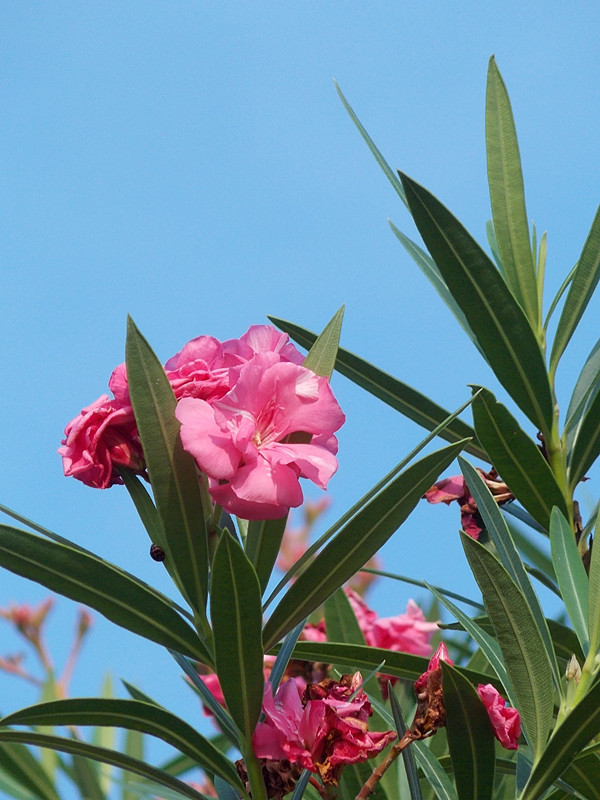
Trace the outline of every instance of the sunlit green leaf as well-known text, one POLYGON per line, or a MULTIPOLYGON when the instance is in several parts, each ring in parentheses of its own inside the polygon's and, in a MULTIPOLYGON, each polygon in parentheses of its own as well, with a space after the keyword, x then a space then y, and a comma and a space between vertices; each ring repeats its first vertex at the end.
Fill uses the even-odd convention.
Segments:
POLYGON ((467 558, 481 591, 488 614, 504 657, 505 666, 511 681, 525 732, 532 749, 537 757, 542 752, 551 727, 553 714, 553 671, 544 643, 526 599, 498 559, 480 543, 461 532, 461 537, 467 558))
POLYGON ((494 228, 502 265, 509 286, 525 312, 535 331, 539 324, 538 291, 529 231, 529 225, 525 202, 524 187, 516 130, 509 97, 504 83, 493 56, 488 65, 486 100, 486 135, 487 169, 494 228))
POLYGON ((232 717, 249 743, 261 711, 264 679, 263 668, 261 592, 257 576, 250 562, 237 542, 226 532, 221 537, 213 561, 213 574, 211 588, 211 617, 213 625, 216 669, 226 703, 232 717))
POLYGON ((401 525, 424 493, 461 450, 462 442, 444 448, 425 457, 407 469, 345 525, 290 587, 271 615, 264 629, 265 648, 269 648, 283 637, 290 629, 314 610, 369 560, 401 525))
POLYGON ((589 588, 589 581, 578 550, 573 531, 562 513, 555 507, 552 511, 550 526, 550 538, 552 553, 552 558, 565 607, 584 653, 587 657, 589 646, 588 624, 589 610, 588 596, 589 588))
POLYGON ((26 531, 6 526, 0 526, 0 565, 13 572, 38 582, 50 589, 93 608, 113 622, 146 638, 206 663, 212 663, 212 658, 194 631, 183 619, 159 594, 135 578, 97 557, 42 538, 26 531))
MULTIPOLYGON (((339 348, 336 362, 336 370, 370 393, 427 430, 433 430, 450 416, 449 412, 413 388, 403 383, 347 350, 339 348)), ((440 432, 440 437, 453 443, 471 436, 473 440, 465 445, 465 450, 475 456, 484 460, 489 460, 483 448, 476 442, 475 431, 460 419, 455 419, 440 432)), ((316 338, 315 334, 293 323, 272 317, 268 317, 275 325, 289 334, 291 338, 302 346, 308 348, 316 338)))
POLYGON ((494 737, 487 712, 475 689, 460 673, 447 663, 442 662, 444 707, 446 711, 446 729, 457 790, 460 800, 491 800, 494 786, 495 764, 495 752, 494 737))
POLYGON ((547 432, 551 429, 553 414, 553 402, 543 357, 534 332, 524 312, 489 258, 457 219, 433 195, 406 176, 401 174, 413 218, 430 253, 437 265, 450 291, 463 312, 497 378, 528 418, 540 429, 547 432))
POLYGON ((600 277, 600 206, 596 213, 576 267, 562 311, 553 343, 550 359, 550 367, 553 371, 570 340, 593 294, 600 277))
MULTIPOLYGON (((133 700, 90 698, 79 698, 55 701, 32 706, 9 715, 0 721, 2 725, 73 725, 77 726, 100 725, 136 730, 159 738, 193 758, 205 769, 223 777, 234 785, 241 787, 234 765, 204 737, 191 726, 168 711, 156 705, 133 700)), ((93 749, 107 753, 112 751, 88 746, 93 749)), ((115 763, 127 770, 131 767, 115 763)), ((88 755, 81 750, 80 755, 88 755)))
POLYGON ((499 403, 489 390, 473 387, 480 392, 473 400, 473 416, 477 434, 489 453, 494 466, 521 504, 544 528, 548 530, 552 507, 557 506, 566 514, 567 508, 565 499, 548 463, 537 446, 521 428, 514 417, 503 404, 499 403))
POLYGON ((208 588, 208 552, 205 516, 195 460, 183 450, 179 434, 180 425, 175 416, 176 400, 163 368, 147 342, 129 317, 126 350, 127 377, 133 408, 157 508, 164 526, 166 559, 177 574, 182 592, 199 617, 201 624, 205 619, 205 610, 208 588))
POLYGON ((336 313, 317 338, 311 348, 303 362, 303 366, 310 369, 318 375, 330 378, 334 370, 341 332, 342 323, 344 312, 344 305, 336 313))

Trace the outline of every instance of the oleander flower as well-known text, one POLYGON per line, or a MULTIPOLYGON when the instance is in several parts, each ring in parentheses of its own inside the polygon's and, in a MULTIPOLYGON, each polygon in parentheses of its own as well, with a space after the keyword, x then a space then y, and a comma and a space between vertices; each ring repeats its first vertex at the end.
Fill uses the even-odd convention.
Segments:
POLYGON ((333 434, 345 420, 326 379, 297 364, 281 361, 275 352, 259 352, 239 368, 234 386, 225 396, 210 403, 198 398, 184 397, 177 404, 176 415, 180 422, 183 447, 194 456, 200 469, 211 479, 209 491, 213 499, 227 511, 247 519, 265 519, 283 517, 290 508, 300 506, 303 497, 298 478, 305 476, 324 489, 337 467, 337 441, 333 434))
POLYGON ((317 684, 309 684, 301 696, 293 680, 282 684, 273 697, 270 684, 266 683, 263 703, 264 721, 258 723, 253 736, 253 749, 258 758, 272 760, 286 760, 318 774, 325 784, 337 784, 343 766, 364 761, 380 753, 396 736, 395 731, 377 732, 369 731, 367 721, 373 710, 365 693, 359 689, 362 678, 358 671, 353 675, 343 675, 339 682, 327 679, 317 684))
POLYGON ((117 400, 110 400, 108 395, 102 395, 99 399, 85 408, 65 427, 65 436, 58 451, 62 457, 64 474, 76 478, 91 487, 104 489, 116 483, 122 483, 117 470, 117 466, 124 466, 137 473, 143 474, 145 470, 145 463, 132 409, 130 405, 123 405, 117 400))
POLYGON ((517 709, 505 706, 506 702, 492 684, 479 684, 477 688, 478 693, 488 713, 495 737, 505 749, 514 750, 518 749, 518 740, 521 734, 521 723, 520 714, 517 709))

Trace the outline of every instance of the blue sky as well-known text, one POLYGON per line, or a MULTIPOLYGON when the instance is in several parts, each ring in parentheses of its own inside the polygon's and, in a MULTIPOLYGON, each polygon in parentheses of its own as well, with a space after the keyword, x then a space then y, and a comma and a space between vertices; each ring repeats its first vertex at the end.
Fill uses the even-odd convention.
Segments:
MULTIPOLYGON (((430 188, 482 242, 489 213, 484 150, 484 99, 487 59, 494 54, 510 91, 520 139, 530 217, 549 234, 548 290, 556 289, 577 258, 598 204, 599 61, 597 54, 600 8, 597 3, 507 3, 146 2, 3 3, 0 12, 0 141, 3 163, 0 249, 2 264, 3 385, 0 395, 4 456, 0 461, 0 501, 168 590, 161 568, 147 557, 148 542, 123 488, 100 493, 63 476, 57 450, 65 423, 104 391, 112 368, 123 360, 126 316, 129 312, 163 361, 200 332, 231 339, 272 314, 318 330, 346 303, 342 344, 453 409, 467 399, 469 382, 497 388, 492 375, 389 230, 386 218, 417 238, 407 214, 368 151, 337 98, 334 77, 390 163, 430 188)), ((339 472, 330 485, 330 523, 421 439, 420 430, 337 376, 332 385, 349 419, 340 436, 339 472)), ((107 670, 136 684, 197 723, 174 665, 154 647, 97 619, 73 685, 73 694, 92 694, 107 670)), ((459 546, 457 510, 422 505, 385 548, 385 568, 461 591, 475 592, 459 546)), ((568 385, 597 337, 598 299, 594 300, 566 355, 562 383, 566 407, 568 385)), ((415 591, 400 584, 379 584, 369 599, 382 616, 401 612, 415 591)), ((0 604, 40 600, 47 592, 7 573, 0 575, 0 604)), ((60 599, 50 629, 58 662, 64 656, 74 611, 71 603, 60 599)), ((36 694, 0 672, 0 709, 9 711, 34 700, 36 694)), ((3 624, 0 654, 19 648, 3 624)))

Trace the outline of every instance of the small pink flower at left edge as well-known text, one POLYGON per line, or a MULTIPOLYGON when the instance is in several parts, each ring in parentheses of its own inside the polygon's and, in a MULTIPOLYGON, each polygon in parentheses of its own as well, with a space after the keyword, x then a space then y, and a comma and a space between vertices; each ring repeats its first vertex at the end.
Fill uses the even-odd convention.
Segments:
POLYGON ((335 431, 343 424, 345 418, 333 396, 327 380, 294 363, 280 361, 276 354, 262 352, 240 367, 234 387, 223 397, 210 403, 194 398, 184 398, 178 403, 176 415, 181 423, 181 438, 184 448, 194 456, 200 468, 211 480, 209 489, 212 497, 229 512, 247 519, 265 519, 283 517, 290 507, 300 506, 303 498, 299 478, 305 476, 323 489, 337 468, 335 431), (308 434, 309 442, 295 442, 290 437, 296 433, 308 434))
POLYGON ((492 684, 479 684, 477 688, 478 693, 488 713, 495 737, 505 749, 514 750, 518 749, 518 740, 521 734, 521 722, 519 710, 505 706, 506 702, 492 684))

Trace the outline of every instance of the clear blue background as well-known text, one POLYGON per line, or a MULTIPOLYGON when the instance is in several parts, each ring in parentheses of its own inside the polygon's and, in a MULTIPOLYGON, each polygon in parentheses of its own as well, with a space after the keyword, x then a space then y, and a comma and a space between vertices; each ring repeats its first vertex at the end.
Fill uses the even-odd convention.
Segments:
MULTIPOLYGON (((577 258, 599 201, 600 62, 598 55, 600 8, 597 3, 363 2, 3 2, 0 13, 2 334, 0 501, 169 591, 162 568, 148 558, 148 541, 123 488, 101 493, 63 477, 57 450, 65 423, 105 391, 111 369, 124 359, 125 317, 129 312, 164 361, 200 332, 230 339, 272 313, 318 331, 343 302, 346 306, 342 344, 453 409, 469 397, 468 382, 497 387, 488 368, 390 232, 386 218, 417 238, 406 212, 355 130, 334 90, 334 76, 391 165, 404 170, 440 197, 482 242, 489 213, 484 146, 484 94, 488 58, 493 52, 509 88, 519 133, 530 216, 548 236, 548 290, 555 290, 577 258)), ((330 484, 330 523, 421 439, 422 431, 336 375, 333 386, 348 419, 340 437, 339 472, 330 484)), ((132 682, 195 724, 206 725, 168 656, 136 636, 116 629, 97 615, 71 688, 75 696, 95 693, 106 670, 132 682)), ((384 568, 475 594, 457 536, 458 509, 422 504, 384 549, 384 568)), ((569 385, 597 337, 597 298, 565 356, 559 392, 565 408, 569 385)), ((58 668, 65 659, 75 615, 74 605, 60 598, 48 629, 58 668)), ((424 594, 398 583, 379 582, 369 599, 382 616, 402 612, 410 595, 425 600, 424 594)), ((40 601, 47 591, 7 573, 0 574, 0 604, 40 601)), ((9 711, 36 700, 35 690, 0 672, 0 711, 9 711)), ((0 655, 22 649, 6 623, 0 623, 0 655)), ((580 499, 588 509, 594 486, 585 486, 580 499)))

